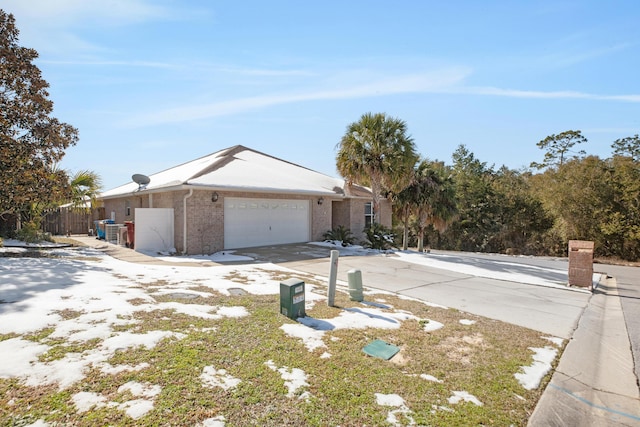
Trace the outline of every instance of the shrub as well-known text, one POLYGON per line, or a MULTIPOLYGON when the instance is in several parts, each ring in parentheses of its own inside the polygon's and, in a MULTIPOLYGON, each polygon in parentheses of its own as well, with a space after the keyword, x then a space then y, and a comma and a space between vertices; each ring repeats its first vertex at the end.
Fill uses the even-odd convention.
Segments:
POLYGON ((347 246, 353 244, 355 239, 353 235, 349 229, 341 225, 331 230, 328 231, 323 234, 323 238, 327 241, 338 241, 342 242, 342 246, 347 246))
POLYGON ((394 245, 394 233, 389 229, 380 224, 374 223, 370 227, 363 229, 367 237, 367 242, 365 242, 365 246, 375 249, 384 250, 392 248, 394 245))
POLYGON ((29 243, 34 243, 45 240, 46 241, 51 241, 51 237, 47 234, 41 231, 38 224, 34 221, 30 221, 23 224, 21 229, 16 232, 16 239, 29 243))

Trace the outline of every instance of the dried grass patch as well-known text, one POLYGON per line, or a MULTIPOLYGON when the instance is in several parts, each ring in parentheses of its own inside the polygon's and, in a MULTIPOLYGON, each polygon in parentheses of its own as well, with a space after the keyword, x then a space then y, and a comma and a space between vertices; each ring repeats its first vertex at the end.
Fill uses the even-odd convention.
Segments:
MULTIPOLYGON (((257 426, 344 426, 385 425, 390 408, 376 404, 375 393, 398 394, 403 398, 416 425, 525 425, 540 395, 540 390, 526 391, 513 376, 520 367, 532 363, 528 347, 548 345, 538 332, 449 309, 435 307, 389 294, 366 294, 366 300, 375 304, 365 306, 350 299, 343 288, 336 293, 336 307, 329 307, 321 300, 307 309, 307 315, 319 319, 329 319, 339 316, 345 308, 366 307, 379 309, 383 314, 403 310, 413 314, 416 319, 404 321, 398 329, 337 329, 325 332, 323 339, 325 346, 310 353, 301 340, 287 335, 280 327, 295 322, 279 314, 279 295, 253 295, 227 296, 202 286, 188 288, 211 295, 185 299, 170 295, 152 296, 159 302, 176 302, 221 307, 242 306, 251 314, 238 318, 202 319, 168 309, 136 312, 113 330, 140 333, 161 330, 182 333, 182 338, 167 338, 153 348, 137 347, 117 351, 107 362, 113 366, 148 366, 138 370, 125 370, 115 374, 106 374, 98 368, 89 369, 84 379, 63 392, 54 387, 30 388, 15 380, 0 379, 0 417, 6 425, 19 425, 43 419, 52 424, 82 426, 105 425, 195 425, 207 418, 223 415, 228 425, 257 426), (155 397, 153 410, 139 420, 133 420, 115 407, 95 408, 80 415, 73 404, 72 395, 81 392, 95 393, 109 401, 122 403, 135 398, 131 393, 118 391, 119 387, 130 381, 161 386, 162 391, 155 397), (280 374, 264 364, 269 359, 277 366, 304 370, 308 384, 291 398, 280 374), (241 380, 237 387, 229 390, 206 387, 200 377, 207 366, 225 370, 230 375, 241 380), (401 352, 389 361, 366 356, 361 349, 376 338, 400 346, 401 352), (453 390, 466 390, 484 403, 481 407, 468 403, 453 405, 447 401, 453 390), (426 333, 422 319, 445 324, 442 329, 426 333), (440 382, 424 380, 421 375, 431 375, 440 382), (473 325, 463 325, 460 320, 475 320, 473 325), (298 398, 309 392, 308 399, 298 398)), ((57 360, 70 351, 80 352, 100 345, 94 340, 83 347, 60 343, 45 354, 44 361, 57 360)), ((53 330, 41 330, 32 339, 46 340, 53 330)), ((302 278, 309 284, 326 285, 310 276, 302 278)), ((146 305, 148 300, 129 300, 133 305, 146 305)), ((232 274, 229 279, 246 280, 246 276, 232 274)), ((163 284, 144 285, 151 292, 163 284)), ((277 273, 272 278, 277 281, 289 278, 277 273)), ((399 416, 402 424, 409 424, 410 418, 399 416)), ((79 315, 71 310, 64 316, 79 315)))

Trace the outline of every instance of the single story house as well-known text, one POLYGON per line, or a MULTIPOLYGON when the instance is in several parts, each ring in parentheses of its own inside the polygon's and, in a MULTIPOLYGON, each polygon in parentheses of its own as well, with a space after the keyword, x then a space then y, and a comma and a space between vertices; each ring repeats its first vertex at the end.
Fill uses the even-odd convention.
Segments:
MULTIPOLYGON (((369 188, 349 184, 344 180, 331 177, 243 146, 237 145, 148 176, 136 174, 132 177, 135 181, 104 192, 97 199, 103 203, 105 215, 117 224, 133 221, 135 229, 135 249, 140 250, 165 250, 174 249, 183 254, 208 254, 227 249, 322 240, 323 233, 338 226, 345 226, 361 241, 364 237, 363 230, 372 220, 372 194, 369 188)), ((391 228, 391 202, 382 199, 377 221, 391 228)))

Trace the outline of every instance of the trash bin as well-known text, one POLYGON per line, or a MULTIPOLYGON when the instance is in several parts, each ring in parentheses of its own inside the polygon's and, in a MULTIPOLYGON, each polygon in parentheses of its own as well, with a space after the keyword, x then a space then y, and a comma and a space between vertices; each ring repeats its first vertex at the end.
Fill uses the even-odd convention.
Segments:
POLYGON ((97 223, 96 230, 96 234, 98 239, 105 240, 106 236, 106 224, 113 224, 114 222, 113 220, 109 219, 105 219, 95 222, 97 223))
POLYGON ((293 278, 284 281, 280 283, 280 313, 294 320, 300 317, 305 317, 305 282, 298 279, 293 278))
POLYGON ((133 249, 134 247, 134 240, 135 232, 134 234, 135 229, 133 221, 125 221, 124 223, 127 229, 127 241, 126 246, 129 248, 133 249))
POLYGON ((586 287, 592 290, 593 284, 593 263, 594 241, 569 240, 569 269, 568 274, 570 286, 586 287))

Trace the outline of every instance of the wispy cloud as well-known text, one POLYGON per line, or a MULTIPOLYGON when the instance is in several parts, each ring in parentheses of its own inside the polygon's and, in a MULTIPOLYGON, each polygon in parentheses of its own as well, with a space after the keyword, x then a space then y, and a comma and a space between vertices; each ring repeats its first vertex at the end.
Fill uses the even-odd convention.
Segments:
POLYGON ((111 66, 116 67, 154 68, 169 69, 174 69, 178 70, 187 68, 186 66, 172 63, 147 61, 128 61, 106 60, 46 60, 39 60, 40 63, 54 65, 84 66, 107 67, 111 66))
POLYGON ((469 73, 467 69, 448 69, 430 73, 402 75, 375 80, 367 83, 345 87, 333 88, 249 97, 207 104, 189 105, 134 116, 121 123, 124 127, 141 127, 198 120, 247 112, 271 106, 303 102, 325 100, 354 99, 412 93, 437 92, 445 91, 447 87, 452 87, 464 80, 469 73))
POLYGON ((453 68, 430 73, 401 75, 375 80, 365 83, 342 87, 247 97, 205 104, 187 105, 134 115, 119 124, 125 127, 144 127, 162 124, 186 122, 244 113, 277 105, 314 101, 352 99, 397 95, 411 93, 432 93, 458 95, 487 96, 529 99, 553 100, 581 99, 586 100, 627 102, 636 103, 640 102, 640 94, 616 95, 603 95, 573 91, 543 91, 508 89, 486 86, 465 86, 464 82, 470 74, 470 70, 462 68, 453 68))
POLYGON ((588 50, 578 51, 558 52, 553 54, 545 55, 539 58, 539 61, 548 67, 557 68, 561 68, 568 67, 593 60, 615 53, 625 50, 634 46, 632 43, 620 43, 615 45, 590 49, 588 50))
POLYGON ((95 25, 106 26, 113 26, 128 25, 158 19, 166 19, 173 16, 174 11, 148 0, 112 0, 108 1, 94 0, 57 0, 53 2, 49 0, 4 0, 4 9, 26 20, 20 24, 21 26, 36 23, 47 28, 64 28, 95 25))
POLYGON ((15 16, 20 33, 21 44, 34 48, 42 54, 62 54, 71 55, 81 53, 100 51, 101 47, 84 39, 78 35, 80 28, 106 27, 116 27, 136 24, 157 20, 173 20, 187 13, 185 8, 175 10, 157 4, 150 0, 112 0, 108 1, 94 0, 3 0, 3 9, 15 16))
POLYGON ((216 71, 234 74, 238 74, 247 76, 270 77, 309 77, 317 74, 310 71, 297 69, 278 69, 256 68, 246 68, 224 67, 212 67, 216 71))
POLYGON ((640 94, 614 95, 603 95, 572 91, 537 91, 527 90, 505 89, 494 87, 474 87, 470 86, 466 87, 455 88, 447 92, 451 93, 507 97, 518 98, 541 99, 582 99, 608 101, 640 102, 640 94))

